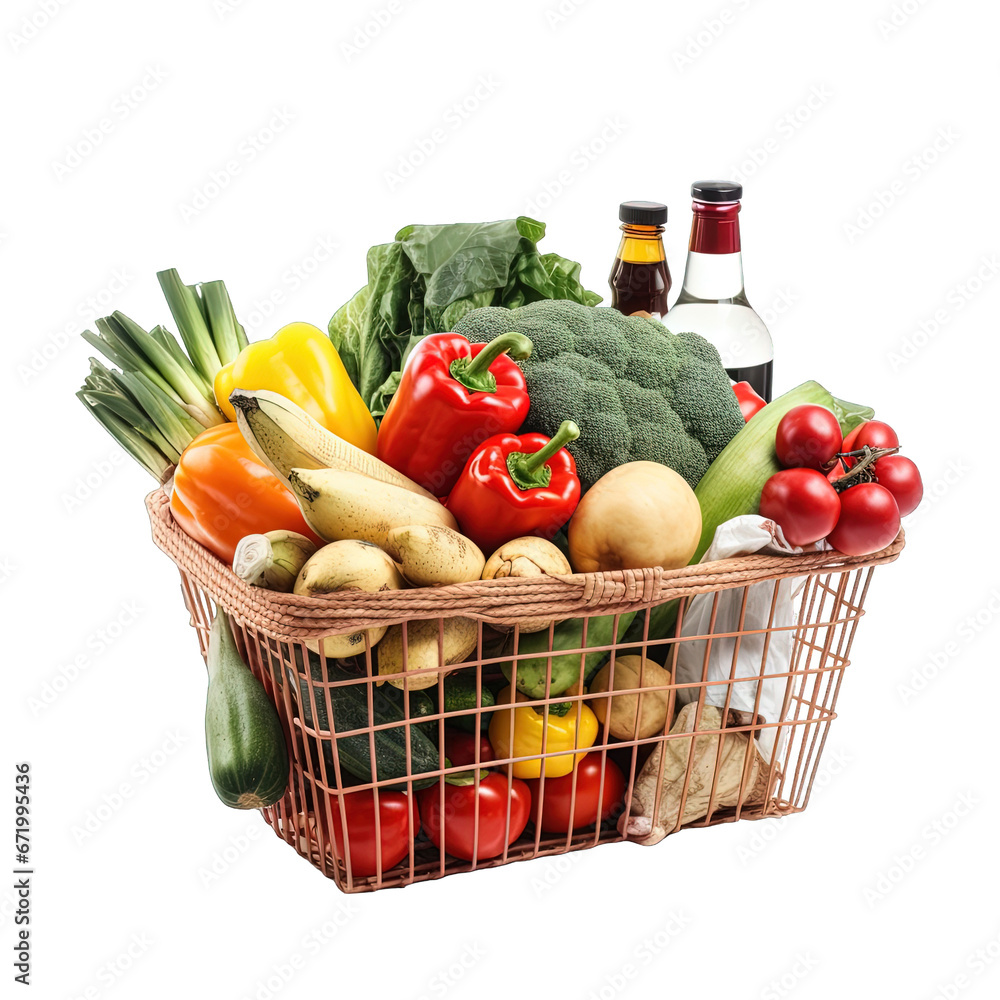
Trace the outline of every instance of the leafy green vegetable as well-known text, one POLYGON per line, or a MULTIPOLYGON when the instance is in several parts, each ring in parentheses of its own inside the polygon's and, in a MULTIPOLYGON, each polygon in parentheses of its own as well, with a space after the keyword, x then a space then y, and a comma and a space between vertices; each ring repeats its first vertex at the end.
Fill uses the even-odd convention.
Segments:
POLYGON ((512 308, 543 299, 566 299, 593 307, 602 297, 580 285, 580 265, 554 254, 539 255, 536 244, 545 234, 545 225, 524 216, 499 222, 404 226, 393 243, 371 247, 367 256, 368 284, 332 316, 328 330, 349 374, 374 416, 381 417, 398 385, 401 368, 412 347, 426 334, 450 330, 471 310, 491 305, 512 308))

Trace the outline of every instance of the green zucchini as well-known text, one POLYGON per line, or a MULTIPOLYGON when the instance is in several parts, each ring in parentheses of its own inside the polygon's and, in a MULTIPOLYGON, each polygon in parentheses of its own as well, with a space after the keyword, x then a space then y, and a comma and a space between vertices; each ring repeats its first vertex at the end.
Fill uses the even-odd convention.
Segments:
POLYGON ((254 809, 275 804, 284 794, 288 779, 289 763, 284 735, 275 707, 261 684, 242 661, 226 616, 220 608, 211 629, 207 661, 209 681, 205 717, 206 744, 210 776, 215 790, 221 801, 231 808, 254 809))
MULTIPOLYGON (((442 708, 443 712, 469 711, 468 715, 451 717, 445 720, 447 725, 451 725, 471 733, 475 731, 475 712, 479 705, 476 692, 477 682, 475 671, 465 672, 460 671, 447 676, 444 681, 444 703, 442 708)), ((486 685, 481 685, 481 699, 483 708, 492 707, 496 704, 493 692, 486 685)), ((483 711, 480 715, 480 728, 484 733, 488 730, 492 712, 483 711)))
MULTIPOLYGON (((517 656, 517 689, 532 699, 545 698, 547 676, 551 659, 551 683, 548 693, 553 696, 562 694, 580 679, 581 652, 558 655, 560 650, 583 648, 583 619, 576 618, 563 621, 554 627, 550 653, 549 630, 520 635, 517 656), (534 658, 523 659, 523 654, 545 654, 534 658)), ((587 648, 609 645, 616 640, 614 634, 614 615, 589 617, 587 629, 587 648)), ((586 653, 583 673, 585 683, 595 673, 608 654, 604 651, 586 653)), ((619 615, 618 640, 623 637, 634 619, 635 611, 619 615)), ((510 681, 513 674, 513 660, 500 664, 504 675, 510 681)))
MULTIPOLYGON (((407 726, 401 705, 395 704, 383 690, 364 676, 350 673, 329 658, 326 662, 326 681, 354 681, 354 683, 328 688, 336 733, 396 722, 400 725, 374 731, 375 759, 373 763, 370 737, 367 732, 335 738, 341 768, 363 782, 391 779, 405 779, 407 775, 406 759, 407 741, 409 737, 413 777, 439 770, 441 766, 438 749, 418 725, 407 726), (370 686, 373 707, 369 715, 368 692, 370 686)), ((299 707, 305 724, 318 732, 331 732, 324 689, 318 686, 314 690, 316 708, 314 717, 308 679, 298 674, 297 678, 300 694, 299 707)), ((334 781, 333 737, 320 737, 319 741, 325 760, 328 780, 334 781)), ((319 656, 309 654, 310 672, 314 680, 323 678, 319 656)), ((435 778, 413 780, 414 789, 434 784, 435 778)), ((406 788, 405 780, 388 787, 406 788)), ((301 662, 296 646, 296 660, 301 662)))

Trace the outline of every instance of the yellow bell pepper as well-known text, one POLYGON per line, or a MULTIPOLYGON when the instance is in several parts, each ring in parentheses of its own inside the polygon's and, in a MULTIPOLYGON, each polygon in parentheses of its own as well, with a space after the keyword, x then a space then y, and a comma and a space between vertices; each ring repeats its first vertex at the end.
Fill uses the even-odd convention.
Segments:
MULTIPOLYGON (((547 722, 541 705, 538 710, 531 706, 506 708, 499 707, 493 711, 489 728, 490 742, 498 759, 536 755, 543 752, 542 742, 545 735, 545 754, 565 750, 581 752, 545 758, 545 775, 551 778, 568 775, 595 741, 600 727, 596 716, 587 704, 582 702, 568 702, 569 710, 563 715, 557 715, 550 706, 547 722), (511 712, 514 716, 513 729, 513 742, 511 743, 511 712)), ((518 778, 540 778, 542 759, 515 762, 512 766, 514 776, 518 778)), ((496 701, 499 706, 511 703, 511 690, 509 685, 497 695, 496 701)), ((532 700, 519 691, 515 693, 517 702, 532 700)))
POLYGON ((372 454, 376 451, 376 425, 359 393, 355 388, 332 342, 320 329, 308 323, 296 322, 284 326, 270 339, 249 344, 231 363, 222 367, 214 379, 214 389, 217 405, 231 422, 237 418, 228 397, 235 388, 250 391, 265 389, 279 393, 298 404, 326 428, 352 444, 372 454))

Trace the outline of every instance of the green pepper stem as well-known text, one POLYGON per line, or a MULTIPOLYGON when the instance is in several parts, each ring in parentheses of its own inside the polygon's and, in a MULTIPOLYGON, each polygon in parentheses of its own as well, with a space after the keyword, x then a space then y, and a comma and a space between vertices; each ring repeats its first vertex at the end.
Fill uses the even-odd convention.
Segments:
POLYGON ((510 332, 497 337, 489 343, 472 359, 460 358, 453 360, 449 368, 450 374, 469 391, 497 392, 496 380, 490 369, 493 363, 503 354, 509 353, 512 358, 521 359, 529 357, 532 349, 532 342, 520 333, 510 332))
POLYGON ((523 490, 548 486, 551 479, 551 470, 546 463, 569 442, 579 437, 580 433, 579 427, 571 419, 562 422, 556 433, 541 449, 534 453, 512 452, 507 456, 507 467, 512 479, 519 488, 523 490))

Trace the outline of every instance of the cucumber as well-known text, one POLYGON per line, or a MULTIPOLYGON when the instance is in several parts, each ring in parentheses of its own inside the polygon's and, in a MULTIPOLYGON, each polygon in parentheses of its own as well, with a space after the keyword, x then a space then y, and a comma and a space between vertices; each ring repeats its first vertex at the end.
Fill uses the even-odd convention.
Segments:
POLYGON ((283 796, 287 784, 289 763, 283 730, 275 708, 262 685, 242 661, 226 616, 220 609, 217 613, 211 629, 207 660, 209 680, 205 717, 206 745, 210 775, 214 789, 222 802, 231 808, 254 809, 272 805, 283 796))
MULTIPOLYGON (((407 726, 401 706, 394 703, 382 689, 360 676, 347 672, 334 661, 326 660, 326 681, 351 680, 355 683, 329 689, 336 732, 342 732, 395 722, 400 725, 374 731, 375 760, 372 759, 369 733, 335 738, 341 769, 365 782, 374 780, 405 779, 407 775, 406 756, 408 734, 410 746, 413 777, 438 770, 443 766, 437 748, 418 725, 407 726), (369 715, 368 698, 369 685, 372 698, 372 709, 369 715)), ((316 711, 314 717, 309 691, 309 681, 297 673, 296 677, 300 693, 299 706, 305 725, 320 732, 331 730, 323 688, 315 688, 316 711)), ((319 742, 325 759, 328 779, 334 781, 333 738, 320 737, 319 742)), ((323 676, 319 656, 309 653, 310 676, 319 681, 323 676)), ((413 780, 413 788, 418 789, 434 783, 436 778, 413 780)), ((406 780, 388 787, 406 789, 406 780)), ((295 646, 296 660, 301 663, 300 651, 295 646)))
MULTIPOLYGON (((409 714, 411 721, 417 720, 423 717, 437 714, 437 710, 434 700, 427 689, 409 691, 409 714)), ((383 694, 396 705, 400 713, 404 715, 404 694, 403 690, 387 684, 380 689, 383 694)), ((438 732, 438 726, 437 721, 415 723, 420 730, 436 743, 438 732)))
MULTIPOLYGON (((476 693, 477 681, 475 672, 459 672, 448 675, 444 681, 444 701, 442 712, 450 712, 466 710, 470 714, 463 716, 454 716, 445 720, 446 725, 451 725, 471 733, 475 731, 475 711, 479 706, 476 693)), ((483 684, 481 688, 482 708, 491 707, 496 704, 493 692, 483 684)), ((480 729, 485 733, 488 729, 492 713, 484 711, 480 715, 480 729)))
MULTIPOLYGON (((549 693, 553 696, 562 694, 580 679, 581 655, 585 655, 584 674, 585 683, 595 673, 607 655, 604 651, 582 654, 578 652, 559 655, 560 650, 583 648, 583 618, 565 620, 554 627, 550 654, 548 629, 519 636, 516 689, 533 699, 544 698, 551 656, 551 682, 549 693), (522 654, 543 653, 537 658, 523 659, 522 654)), ((614 630, 615 615, 589 617, 587 632, 587 648, 608 645, 615 641, 614 630)), ((618 640, 625 635, 635 616, 635 611, 619 615, 618 640)), ((508 682, 513 674, 513 660, 500 665, 508 682)))

